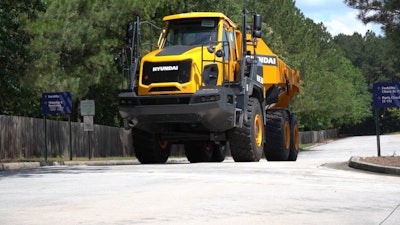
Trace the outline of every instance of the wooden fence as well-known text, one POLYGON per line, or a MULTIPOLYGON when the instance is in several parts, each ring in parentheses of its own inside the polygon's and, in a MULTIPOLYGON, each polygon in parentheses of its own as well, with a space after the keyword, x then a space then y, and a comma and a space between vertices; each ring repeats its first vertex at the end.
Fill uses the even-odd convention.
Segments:
MULTIPOLYGON (((5 159, 26 158, 44 156, 45 142, 45 131, 44 120, 42 119, 0 115, 0 159, 5 159)), ((88 157, 89 149, 89 136, 91 139, 92 157, 119 156, 130 156, 134 155, 133 150, 131 132, 120 128, 105 126, 95 125, 91 137, 88 132, 84 132, 83 127, 83 123, 71 122, 71 135, 73 157, 88 157)), ((61 156, 65 158, 69 158, 70 141, 69 136, 69 123, 64 121, 46 120, 47 132, 47 142, 48 156, 61 156)))
MULTIPOLYGON (((22 158, 43 157, 45 146, 45 128, 43 119, 0 115, 0 160, 22 158)), ((122 128, 94 125, 94 130, 91 136, 91 141, 92 157, 106 157, 121 156, 123 157, 134 156, 132 137, 131 132, 122 128)), ((47 148, 49 157, 61 156, 64 158, 69 158, 69 151, 70 147, 69 136, 69 123, 64 121, 47 120, 46 125, 47 129, 47 148)), ((72 147, 73 157, 89 157, 89 139, 88 132, 84 132, 83 123, 71 122, 72 137, 72 147)), ((300 143, 304 144, 311 143, 323 142, 337 137, 339 131, 333 130, 300 132, 300 143)), ((184 156, 184 147, 181 145, 174 145, 172 151, 172 155, 180 156, 184 156)))
POLYGON ((338 137, 338 129, 329 129, 331 130, 312 131, 306 131, 300 132, 300 143, 302 144, 319 143, 324 142, 330 139, 333 139, 338 137))

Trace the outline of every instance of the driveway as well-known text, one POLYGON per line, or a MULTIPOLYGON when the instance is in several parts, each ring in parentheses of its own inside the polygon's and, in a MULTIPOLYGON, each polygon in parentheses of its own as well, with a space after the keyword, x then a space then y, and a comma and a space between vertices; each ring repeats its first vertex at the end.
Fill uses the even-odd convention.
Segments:
MULTIPOLYGON (((221 163, 207 163, 191 164, 183 159, 174 159, 163 165, 84 166, 60 166, 42 167, 38 169, 0 172, 0 224, 175 224, 337 224, 397 224, 400 220, 400 178, 397 176, 373 173, 349 168, 347 162, 351 156, 376 156, 376 136, 346 138, 313 147, 300 153, 297 162, 269 162, 262 160, 256 163, 236 163, 230 158, 221 163)), ((382 155, 400 154, 400 135, 381 136, 382 155)))

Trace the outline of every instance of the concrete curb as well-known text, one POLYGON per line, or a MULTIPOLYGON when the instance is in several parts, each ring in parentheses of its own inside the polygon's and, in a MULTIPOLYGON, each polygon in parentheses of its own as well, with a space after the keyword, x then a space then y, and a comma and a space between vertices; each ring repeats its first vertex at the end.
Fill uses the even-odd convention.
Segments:
POLYGON ((0 171, 12 170, 29 169, 33 169, 41 167, 41 166, 40 162, 20 162, 16 163, 1 163, 0 166, 0 171))
MULTIPOLYGON (((42 167, 47 166, 103 166, 126 165, 137 165, 142 164, 136 159, 132 160, 116 160, 94 161, 57 161, 51 162, 53 161, 45 162, 28 162, 6 163, 0 163, 0 171, 18 170, 25 169, 33 169, 42 167)), ((186 158, 170 158, 167 163, 180 163, 187 162, 186 158)))
POLYGON ((359 159, 362 158, 358 156, 354 156, 350 158, 349 163, 349 167, 351 167, 357 169, 364 170, 372 172, 389 174, 398 175, 400 175, 400 168, 396 167, 385 166, 369 163, 363 162, 359 159))
POLYGON ((58 166, 62 165, 69 166, 101 166, 122 165, 136 165, 140 164, 138 160, 109 160, 105 161, 71 161, 39 162, 28 162, 6 163, 0 163, 0 171, 18 170, 27 169, 33 169, 42 167, 47 166, 58 166))
POLYGON ((82 165, 91 166, 103 166, 122 165, 136 165, 140 164, 138 160, 108 160, 104 161, 64 161, 62 165, 71 166, 78 166, 82 165))

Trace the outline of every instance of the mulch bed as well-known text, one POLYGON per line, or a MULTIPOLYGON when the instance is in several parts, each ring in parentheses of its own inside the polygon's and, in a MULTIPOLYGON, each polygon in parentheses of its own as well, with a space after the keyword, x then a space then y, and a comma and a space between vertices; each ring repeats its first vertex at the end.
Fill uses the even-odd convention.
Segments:
POLYGON ((368 163, 370 163, 384 166, 399 167, 400 167, 400 156, 384 156, 380 157, 364 157, 360 158, 360 161, 368 163))

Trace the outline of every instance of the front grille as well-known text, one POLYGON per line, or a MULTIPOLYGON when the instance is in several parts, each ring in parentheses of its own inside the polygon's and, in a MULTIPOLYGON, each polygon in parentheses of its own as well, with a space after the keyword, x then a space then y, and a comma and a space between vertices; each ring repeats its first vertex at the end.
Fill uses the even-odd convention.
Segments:
POLYGON ((183 60, 185 61, 162 62, 158 63, 150 62, 145 62, 143 66, 142 82, 145 86, 153 83, 176 82, 181 83, 186 83, 190 81, 191 68, 192 62, 191 60, 183 60))
POLYGON ((174 91, 181 91, 178 88, 174 87, 154 87, 156 88, 152 88, 148 91, 151 92, 164 92, 169 91, 167 92, 174 91))
POLYGON ((180 104, 189 104, 190 100, 190 96, 178 96, 180 97, 174 96, 161 96, 163 97, 154 98, 150 97, 146 98, 141 98, 140 100, 140 104, 143 105, 161 105, 180 104))

